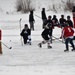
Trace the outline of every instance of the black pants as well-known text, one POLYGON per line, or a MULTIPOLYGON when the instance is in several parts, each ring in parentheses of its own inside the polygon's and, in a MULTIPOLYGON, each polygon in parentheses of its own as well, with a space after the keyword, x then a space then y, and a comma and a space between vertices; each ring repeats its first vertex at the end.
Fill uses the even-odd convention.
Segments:
POLYGON ((25 36, 24 38, 23 36, 24 44, 28 43, 27 42, 28 38, 28 36, 25 36))
POLYGON ((42 38, 45 40, 49 40, 49 37, 46 35, 42 35, 42 38))
POLYGON ((30 29, 33 30, 34 30, 34 22, 32 22, 34 21, 30 22, 30 29))
POLYGON ((74 46, 73 39, 71 38, 66 38, 65 41, 66 49, 69 50, 68 44, 69 42, 72 46, 74 50, 74 46))
POLYGON ((45 23, 47 19, 42 19, 43 23, 42 26, 43 30, 45 27, 44 23, 45 23))

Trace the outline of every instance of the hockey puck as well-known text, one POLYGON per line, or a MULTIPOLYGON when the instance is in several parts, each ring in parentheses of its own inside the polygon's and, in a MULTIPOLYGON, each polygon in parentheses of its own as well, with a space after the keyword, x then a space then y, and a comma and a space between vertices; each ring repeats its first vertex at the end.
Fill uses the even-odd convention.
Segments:
POLYGON ((12 47, 8 48, 11 49, 12 49, 12 47))

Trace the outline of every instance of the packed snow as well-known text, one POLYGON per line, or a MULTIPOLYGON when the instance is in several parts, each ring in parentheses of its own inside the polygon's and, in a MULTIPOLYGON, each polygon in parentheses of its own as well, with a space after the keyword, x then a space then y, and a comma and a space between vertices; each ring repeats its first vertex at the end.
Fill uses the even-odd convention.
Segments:
MULTIPOLYGON (((73 48, 69 47, 70 51, 68 52, 64 52, 65 48, 65 44, 64 44, 58 40, 53 40, 53 43, 50 45, 52 45, 52 49, 48 49, 47 46, 47 44, 44 44, 42 48, 40 48, 38 47, 38 43, 42 41, 43 40, 41 36, 41 32, 43 31, 42 26, 42 22, 41 18, 40 18, 36 16, 35 15, 35 14, 41 17, 41 10, 39 11, 34 11, 35 24, 34 25, 35 30, 33 31, 31 31, 32 45, 24 45, 24 43, 22 47, 21 40, 22 40, 23 43, 23 39, 21 39, 20 33, 20 22, 19 24, 20 19, 22 19, 21 24, 21 30, 23 29, 24 25, 24 24, 28 24, 28 25, 30 28, 29 23, 29 13, 25 14, 0 14, 0 28, 2 31, 2 41, 5 45, 2 44, 2 49, 3 53, 4 54, 0 55, 0 75, 12 75, 10 74, 15 75, 75 75, 75 52, 72 52, 71 49, 73 48), (12 49, 10 49, 8 48, 12 47, 12 49)), ((61 14, 64 14, 66 19, 67 14, 68 15, 70 15, 72 20, 72 13, 66 12, 56 13, 49 11, 46 12, 47 16, 50 15, 57 15, 58 20, 59 19, 61 14)), ((61 29, 57 27, 55 27, 53 31, 53 36, 57 37, 58 38, 60 37, 61 33, 61 29)), ((75 44, 75 41, 74 42, 75 44)))
MULTIPOLYGON (((26 25, 26 22, 29 26, 28 18, 29 14, 22 14, 20 15, 0 15, 4 18, 1 18, 0 23, 0 27, 2 30, 2 42, 9 47, 12 47, 12 49, 7 48, 7 47, 2 44, 2 49, 3 53, 4 54, 0 55, 0 74, 2 75, 6 75, 6 74, 10 75, 11 74, 18 75, 16 74, 21 75, 26 75, 24 74, 29 75, 74 75, 75 73, 75 52, 73 52, 72 53, 71 48, 70 46, 70 51, 68 52, 64 52, 65 46, 64 44, 57 40, 54 40, 52 44, 51 44, 53 48, 51 49, 47 49, 47 44, 43 45, 43 47, 41 48, 38 47, 38 43, 42 41, 43 40, 41 36, 41 32, 43 31, 42 26, 42 20, 38 17, 34 15, 35 21, 35 30, 31 32, 32 36, 31 34, 32 41, 32 45, 24 45, 22 46, 21 42, 20 29, 20 25, 19 21, 22 17, 21 25, 21 29, 23 29, 25 23, 26 25)), ((53 31, 53 36, 57 37, 58 38, 60 37, 61 33, 61 29, 57 27, 55 27, 53 31)), ((51 16, 52 15, 56 13, 51 13, 49 11, 47 14, 48 16, 49 14, 50 13, 51 16)), ((36 14, 40 16, 38 12, 34 12, 34 14, 36 14)), ((57 15, 59 18, 61 14, 57 14, 57 15)), ((23 43, 23 38, 22 41, 23 43)), ((68 14, 70 14, 69 12, 68 14)), ((66 13, 65 15, 67 15, 66 13)))

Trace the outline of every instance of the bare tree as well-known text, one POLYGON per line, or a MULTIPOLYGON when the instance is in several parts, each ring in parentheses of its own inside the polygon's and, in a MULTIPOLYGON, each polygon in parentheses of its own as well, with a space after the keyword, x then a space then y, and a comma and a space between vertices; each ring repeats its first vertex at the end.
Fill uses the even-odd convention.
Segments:
POLYGON ((32 10, 35 10, 35 6, 34 8, 32 0, 17 0, 16 7, 17 11, 20 11, 25 13, 32 10))
POLYGON ((71 11, 72 11, 73 5, 74 7, 74 3, 75 1, 73 0, 67 0, 65 4, 65 6, 64 10, 71 11))
POLYGON ((53 11, 57 13, 56 5, 54 3, 53 6, 53 11))

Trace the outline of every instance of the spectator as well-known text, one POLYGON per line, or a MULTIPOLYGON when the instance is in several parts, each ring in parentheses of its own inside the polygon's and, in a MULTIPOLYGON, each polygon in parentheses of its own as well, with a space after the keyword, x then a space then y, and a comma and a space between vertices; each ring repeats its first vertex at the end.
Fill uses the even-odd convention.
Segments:
POLYGON ((33 11, 30 11, 29 19, 30 27, 31 30, 34 30, 34 25, 35 19, 34 21, 33 11))
POLYGON ((41 13, 43 24, 42 28, 44 29, 44 22, 48 19, 46 17, 45 8, 42 8, 42 12, 41 13))

